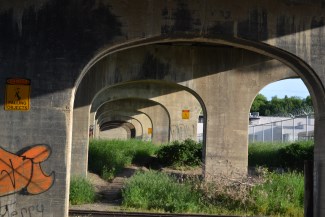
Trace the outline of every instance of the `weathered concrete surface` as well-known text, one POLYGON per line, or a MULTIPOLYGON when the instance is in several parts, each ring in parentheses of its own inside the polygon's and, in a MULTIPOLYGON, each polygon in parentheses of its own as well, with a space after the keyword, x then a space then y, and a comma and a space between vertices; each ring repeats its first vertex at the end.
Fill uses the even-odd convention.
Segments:
MULTIPOLYGON (((8 196, 1 196, 1 204, 12 212, 20 212, 24 207, 37 205, 41 200, 44 205, 44 211, 34 215, 67 216, 68 201, 72 114, 75 89, 81 81, 90 82, 88 72, 95 78, 97 74, 88 70, 105 52, 109 53, 121 45, 123 49, 130 48, 129 43, 135 46, 137 41, 143 40, 143 43, 167 41, 175 43, 170 46, 177 46, 177 41, 218 43, 227 44, 246 49, 278 59, 293 69, 303 78, 314 99, 316 114, 315 149, 315 161, 324 162, 325 152, 323 129, 325 125, 325 109, 324 91, 325 75, 324 71, 325 53, 324 2, 320 0, 311 1, 281 0, 263 1, 247 0, 244 5, 240 0, 235 2, 207 0, 170 1, 156 0, 133 1, 103 0, 82 2, 77 0, 34 0, 30 1, 0 1, 0 84, 0 91, 4 92, 6 77, 26 77, 32 80, 31 112, 16 112, 0 111, 1 147, 11 152, 36 144, 48 144, 52 150, 51 157, 41 165, 57 173, 55 182, 50 190, 39 195, 22 195, 18 193, 8 196), (9 205, 15 200, 15 205, 9 205)), ((315 191, 315 216, 325 216, 325 194, 324 181, 325 167, 323 166, 316 171, 319 175, 314 187, 315 191)), ((164 79, 161 73, 167 70, 160 65, 152 64, 149 58, 142 69, 144 78, 164 79)), ((191 70, 172 74, 168 79, 178 83, 190 82, 192 78, 202 78, 207 75, 190 76, 191 70)), ((92 95, 98 91, 94 88, 83 96, 76 96, 75 108, 89 106, 92 95), (84 97, 84 101, 78 97, 84 97)), ((104 83, 114 84, 124 80, 123 76, 113 72, 97 83, 100 87, 104 83)), ((129 80, 133 80, 132 73, 142 66, 141 62, 131 68, 129 80)), ((207 145, 211 145, 212 141, 211 132, 207 132, 207 145)), ((115 69, 113 64, 105 69, 115 69)), ((174 68, 175 71, 182 71, 182 68, 174 68)), ((193 67, 197 64, 193 56, 193 67)), ((0 98, 0 102, 4 105, 4 98, 0 98)), ((218 71, 209 70, 211 74, 218 71)), ((79 88, 85 88, 83 83, 79 88)), ((111 55, 110 58, 119 58, 111 55)))
MULTIPOLYGON (((200 103, 192 94, 184 90, 183 86, 171 83, 154 80, 147 80, 143 81, 136 81, 118 85, 113 87, 105 88, 99 92, 93 100, 91 108, 91 112, 96 111, 100 105, 109 100, 126 98, 139 97, 152 100, 164 105, 171 117, 171 123, 170 140, 173 141, 178 140, 182 141, 188 138, 196 140, 197 132, 196 134, 198 116, 202 110, 200 103), (190 115, 189 119, 182 119, 182 110, 190 110, 190 115)), ((90 120, 93 118, 91 113, 90 120)), ((86 117, 88 114, 84 114, 86 117)))

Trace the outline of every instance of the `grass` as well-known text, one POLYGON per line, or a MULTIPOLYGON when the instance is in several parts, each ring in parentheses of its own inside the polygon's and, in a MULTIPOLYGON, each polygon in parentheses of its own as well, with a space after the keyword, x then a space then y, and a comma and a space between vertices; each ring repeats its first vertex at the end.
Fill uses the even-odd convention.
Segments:
POLYGON ((178 183, 176 179, 163 173, 152 171, 142 172, 136 173, 133 177, 129 179, 126 185, 122 191, 123 201, 123 206, 149 210, 161 210, 165 212, 179 213, 186 212, 198 212, 200 209, 201 203, 200 199, 201 195, 191 190, 192 186, 186 183, 182 184, 178 183))
POLYGON ((303 216, 304 208, 304 179, 303 174, 295 172, 290 172, 282 174, 272 173, 267 174, 265 183, 261 185, 254 187, 251 192, 251 198, 252 202, 249 207, 255 212, 253 213, 257 215, 288 216, 303 216))
POLYGON ((70 182, 70 194, 69 198, 70 204, 75 205, 83 204, 88 203, 92 203, 96 200, 95 191, 93 187, 88 180, 85 179, 80 177, 72 177, 71 181, 70 182))
POLYGON ((276 216, 303 216, 303 176, 299 173, 294 172, 282 174, 268 173, 263 177, 264 182, 258 182, 248 185, 244 183, 240 184, 229 181, 229 180, 220 182, 220 180, 213 183, 208 183, 197 180, 188 180, 182 183, 178 182, 176 179, 165 174, 152 171, 138 173, 129 179, 122 192, 123 198, 123 205, 124 207, 142 210, 150 210, 175 213, 202 213, 226 215, 259 215, 276 216))
POLYGON ((106 180, 110 180, 114 178, 117 173, 121 171, 124 167, 134 163, 140 164, 144 164, 156 151, 158 147, 151 143, 138 140, 91 140, 89 147, 89 160, 88 164, 89 170, 99 175, 106 180))

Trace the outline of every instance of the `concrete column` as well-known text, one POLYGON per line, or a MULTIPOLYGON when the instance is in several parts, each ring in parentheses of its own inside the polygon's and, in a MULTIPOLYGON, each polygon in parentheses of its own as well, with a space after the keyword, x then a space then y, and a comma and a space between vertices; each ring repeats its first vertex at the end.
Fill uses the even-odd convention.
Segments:
POLYGON ((85 154, 88 155, 89 133, 89 114, 88 116, 90 107, 88 106, 79 107, 74 109, 73 118, 72 144, 71 155, 71 176, 80 176, 85 177, 87 176, 88 162, 88 158, 84 158, 85 154))
POLYGON ((321 142, 325 140, 324 130, 325 128, 325 113, 321 111, 320 110, 321 113, 317 115, 316 113, 315 118, 315 132, 314 136, 315 141, 314 154, 314 216, 317 217, 325 216, 325 207, 322 205, 325 204, 325 188, 321 186, 325 183, 325 146, 323 142, 321 142))
POLYGON ((247 173, 248 153, 248 126, 249 122, 248 115, 252 103, 259 90, 269 83, 288 77, 295 76, 295 74, 289 71, 286 66, 276 61, 267 61, 267 62, 250 66, 243 67, 195 79, 193 85, 194 89, 202 98, 205 104, 207 111, 206 145, 205 150, 205 174, 206 178, 212 178, 218 174, 222 174, 230 176, 242 175, 247 173))
POLYGON ((190 93, 184 90, 179 90, 179 91, 160 96, 152 98, 152 100, 159 102, 165 106, 168 111, 170 115, 171 123, 170 137, 170 141, 175 141, 177 140, 182 141, 189 138, 196 141, 197 137, 197 128, 198 118, 200 114, 202 109, 200 104, 196 98, 190 93), (182 117, 182 110, 189 110, 189 117, 182 117))

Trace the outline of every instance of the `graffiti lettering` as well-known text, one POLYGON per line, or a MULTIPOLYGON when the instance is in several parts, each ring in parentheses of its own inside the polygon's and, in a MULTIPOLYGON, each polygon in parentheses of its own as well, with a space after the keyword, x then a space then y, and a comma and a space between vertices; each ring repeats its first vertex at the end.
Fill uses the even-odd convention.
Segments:
POLYGON ((9 159, 10 163, 10 170, 11 168, 10 172, 6 170, 2 170, 1 173, 1 175, 4 173, 8 174, 7 175, 10 179, 11 183, 14 188, 16 187, 15 175, 15 171, 13 166, 12 161, 13 160, 9 159), (10 173, 14 174, 11 176, 10 173))
POLYGON ((44 211, 44 207, 43 204, 32 205, 27 207, 24 207, 18 210, 14 209, 13 205, 17 204, 15 203, 17 202, 13 202, 5 205, 1 206, 0 207, 0 216, 3 217, 26 217, 39 216, 43 216, 44 211))
POLYGON ((45 145, 38 145, 29 147, 21 151, 16 154, 13 154, 5 150, 0 147, 0 196, 3 196, 18 192, 22 192, 26 194, 38 194, 46 191, 53 185, 54 181, 54 171, 49 175, 45 174, 42 169, 40 163, 44 161, 49 157, 51 152, 49 147, 45 145))

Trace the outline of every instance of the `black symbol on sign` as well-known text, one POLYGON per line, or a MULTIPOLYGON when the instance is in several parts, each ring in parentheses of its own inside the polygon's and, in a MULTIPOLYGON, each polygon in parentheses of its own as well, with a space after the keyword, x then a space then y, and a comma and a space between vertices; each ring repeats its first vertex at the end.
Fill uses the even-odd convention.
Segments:
POLYGON ((19 93, 20 88, 17 88, 17 90, 15 94, 15 98, 16 97, 18 101, 21 100, 20 91, 19 93))

